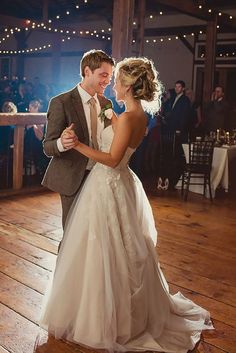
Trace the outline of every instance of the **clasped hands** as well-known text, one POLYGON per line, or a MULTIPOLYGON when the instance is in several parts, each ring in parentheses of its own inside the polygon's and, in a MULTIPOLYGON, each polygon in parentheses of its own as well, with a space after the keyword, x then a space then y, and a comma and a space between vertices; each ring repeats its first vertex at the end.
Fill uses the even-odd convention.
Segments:
POLYGON ((69 150, 77 146, 79 142, 78 139, 77 135, 76 135, 74 130, 74 126, 73 122, 70 126, 65 129, 64 130, 61 135, 61 141, 64 148, 64 149, 69 150))

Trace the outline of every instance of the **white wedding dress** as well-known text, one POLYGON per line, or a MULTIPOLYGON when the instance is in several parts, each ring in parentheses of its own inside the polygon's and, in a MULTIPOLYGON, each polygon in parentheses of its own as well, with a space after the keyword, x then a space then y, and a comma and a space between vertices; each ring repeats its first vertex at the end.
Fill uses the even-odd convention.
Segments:
MULTIPOLYGON (((173 353, 185 353, 199 341, 202 330, 213 328, 207 311, 190 301, 180 293, 170 295, 166 281, 160 269, 157 253, 155 247, 157 234, 151 208, 141 183, 137 177, 127 166, 130 157, 135 150, 128 148, 120 164, 114 169, 97 163, 89 175, 71 211, 57 263, 56 270, 46 297, 40 325, 57 338, 61 338, 97 349, 106 349, 110 352, 119 351, 151 351, 173 353)), ((102 132, 102 151, 109 151, 113 137, 113 129, 110 125, 102 132)))

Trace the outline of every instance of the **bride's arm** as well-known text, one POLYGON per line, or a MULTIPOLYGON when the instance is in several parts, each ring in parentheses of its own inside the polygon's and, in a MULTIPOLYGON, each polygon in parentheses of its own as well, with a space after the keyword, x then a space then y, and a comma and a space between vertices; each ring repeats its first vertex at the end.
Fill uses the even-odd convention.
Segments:
POLYGON ((110 167, 115 168, 119 164, 122 159, 127 148, 128 148, 132 132, 132 128, 128 116, 127 118, 128 113, 124 113, 117 119, 116 126, 113 141, 109 153, 99 151, 92 148, 80 142, 74 147, 77 151, 81 153, 87 157, 97 162, 101 163, 110 167))

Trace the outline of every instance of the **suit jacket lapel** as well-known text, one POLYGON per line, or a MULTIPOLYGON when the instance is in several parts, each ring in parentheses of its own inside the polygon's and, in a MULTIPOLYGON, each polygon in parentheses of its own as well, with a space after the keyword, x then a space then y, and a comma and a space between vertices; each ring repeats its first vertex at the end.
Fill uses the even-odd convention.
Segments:
POLYGON ((86 140, 89 141, 89 135, 87 123, 84 110, 82 101, 77 88, 76 86, 72 91, 72 103, 74 106, 77 116, 78 119, 82 127, 84 134, 86 140))

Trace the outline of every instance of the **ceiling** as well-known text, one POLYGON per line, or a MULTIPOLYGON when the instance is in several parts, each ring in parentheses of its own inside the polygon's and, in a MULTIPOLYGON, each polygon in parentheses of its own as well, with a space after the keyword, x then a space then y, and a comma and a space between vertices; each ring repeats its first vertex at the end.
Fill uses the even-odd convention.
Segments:
MULTIPOLYGON (((43 2, 48 3, 48 18, 54 18, 58 15, 65 19, 66 15, 66 10, 70 12, 69 20, 73 22, 78 21, 86 21, 107 19, 111 24, 112 20, 113 0, 87 0, 87 3, 83 0, 10 0, 1 0, 0 9, 0 14, 25 19, 30 19, 39 21, 43 20, 43 2), (79 5, 79 10, 75 7, 79 5)), ((209 7, 213 9, 222 10, 229 8, 236 8, 236 0, 192 0, 193 4, 197 5, 201 4, 205 7, 209 7)), ((163 5, 163 0, 160 5, 157 0, 146 0, 146 12, 155 14, 159 11, 165 11, 165 13, 176 12, 172 7, 163 5)), ((172 1, 176 4, 176 0, 172 1)))

